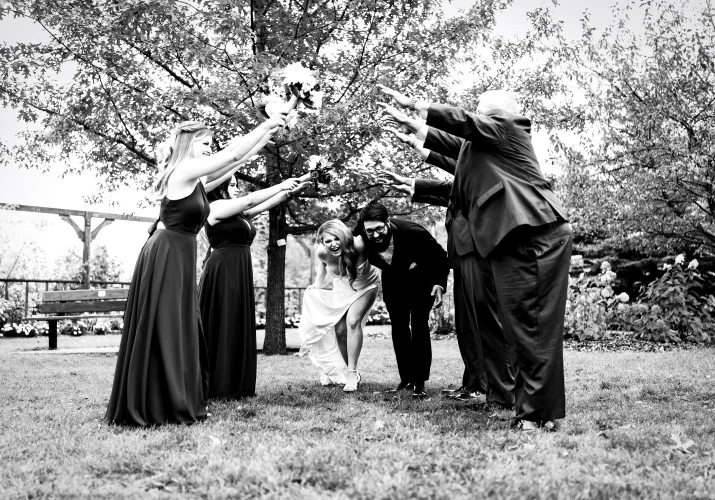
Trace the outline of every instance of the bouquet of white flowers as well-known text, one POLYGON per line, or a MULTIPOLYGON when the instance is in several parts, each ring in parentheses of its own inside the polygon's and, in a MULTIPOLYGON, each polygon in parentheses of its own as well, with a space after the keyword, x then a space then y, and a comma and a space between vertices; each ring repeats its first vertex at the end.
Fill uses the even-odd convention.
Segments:
POLYGON ((299 62, 286 66, 283 70, 283 83, 286 93, 286 97, 290 98, 290 96, 295 95, 309 108, 318 109, 322 106, 323 93, 320 90, 319 84, 312 71, 304 66, 299 62))
POLYGON ((270 117, 279 112, 285 112, 287 100, 294 96, 298 98, 293 107, 288 113, 286 127, 293 128, 296 124, 299 116, 295 110, 299 103, 312 110, 317 110, 321 108, 323 95, 319 88, 319 84, 313 72, 299 63, 294 63, 285 67, 280 73, 282 79, 280 85, 276 82, 272 85, 267 85, 263 91, 266 95, 261 102, 266 115, 270 117))

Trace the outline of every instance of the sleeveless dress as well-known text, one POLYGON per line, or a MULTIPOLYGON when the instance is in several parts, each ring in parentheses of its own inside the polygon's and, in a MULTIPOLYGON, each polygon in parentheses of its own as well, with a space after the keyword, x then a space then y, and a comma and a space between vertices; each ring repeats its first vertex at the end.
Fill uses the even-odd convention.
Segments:
POLYGON ((205 224, 206 232, 212 251, 204 266, 200 284, 199 301, 202 321, 208 349, 209 365, 209 397, 236 398, 255 395, 257 362, 256 347, 255 305, 251 252, 250 247, 256 232, 252 223, 241 215, 219 221, 216 225, 205 224))
POLYGON ((108 423, 127 424, 144 426, 174 422, 191 423, 205 418, 207 393, 207 354, 199 317, 196 279, 197 235, 209 214, 209 205, 203 185, 200 181, 191 194, 184 198, 176 200, 163 199, 161 203, 160 218, 166 228, 153 231, 141 251, 133 274, 124 315, 124 324, 115 372, 113 386, 105 419, 108 423))
MULTIPOLYGON (((347 276, 334 274, 327 265, 327 271, 332 280, 333 290, 314 288, 305 290, 299 332, 301 343, 300 356, 307 356, 320 370, 320 381, 322 385, 345 384, 347 367, 338 346, 334 327, 345 315, 352 304, 369 291, 378 287, 380 280, 379 270, 366 261, 357 268, 358 275, 351 285, 347 276)), ((366 325, 368 313, 362 318, 362 328, 366 325)))

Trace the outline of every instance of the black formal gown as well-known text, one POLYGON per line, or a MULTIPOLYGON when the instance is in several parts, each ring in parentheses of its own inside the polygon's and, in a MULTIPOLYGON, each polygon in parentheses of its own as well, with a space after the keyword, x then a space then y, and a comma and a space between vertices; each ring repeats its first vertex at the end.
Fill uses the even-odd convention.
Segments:
POLYGON ((250 247, 256 232, 250 221, 239 215, 220 221, 214 225, 205 224, 206 232, 212 251, 205 264, 200 283, 200 309, 209 355, 209 397, 236 398, 255 395, 257 360, 256 349, 255 302, 253 283, 252 263, 250 247))
POLYGON ((160 217, 166 229, 154 230, 141 251, 133 275, 124 316, 124 323, 112 390, 105 421, 112 423, 144 426, 171 423, 191 423, 205 418, 207 394, 207 357, 206 346, 200 323, 196 280, 197 234, 209 215, 209 205, 203 185, 199 182, 193 192, 185 198, 176 200, 162 199, 160 217))

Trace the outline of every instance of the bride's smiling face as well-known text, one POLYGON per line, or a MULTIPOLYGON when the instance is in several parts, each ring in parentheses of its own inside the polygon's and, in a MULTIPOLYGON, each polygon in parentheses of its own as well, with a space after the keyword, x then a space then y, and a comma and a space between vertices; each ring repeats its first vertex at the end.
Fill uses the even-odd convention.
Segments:
POLYGON ((340 256, 342 252, 342 246, 340 241, 338 237, 330 233, 327 233, 322 236, 322 243, 330 255, 335 256, 340 256))

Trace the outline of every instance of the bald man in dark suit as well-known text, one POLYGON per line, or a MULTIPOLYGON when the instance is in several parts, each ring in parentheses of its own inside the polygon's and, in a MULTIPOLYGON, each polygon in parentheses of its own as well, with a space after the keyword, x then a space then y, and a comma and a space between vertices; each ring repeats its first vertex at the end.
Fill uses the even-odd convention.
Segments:
POLYGON ((515 426, 523 430, 554 429, 554 420, 565 417, 565 395, 563 369, 563 326, 573 233, 565 212, 542 173, 531 142, 531 121, 522 115, 515 99, 505 91, 488 91, 481 95, 476 113, 450 106, 419 101, 380 85, 381 91, 392 98, 397 105, 416 110, 425 121, 425 125, 387 104, 381 104, 389 117, 424 141, 426 148, 456 160, 455 175, 450 189, 449 200, 464 218, 475 250, 460 258, 463 277, 471 281, 464 288, 484 296, 470 298, 472 304, 485 303, 479 312, 488 315, 488 321, 501 325, 515 372, 515 426))

